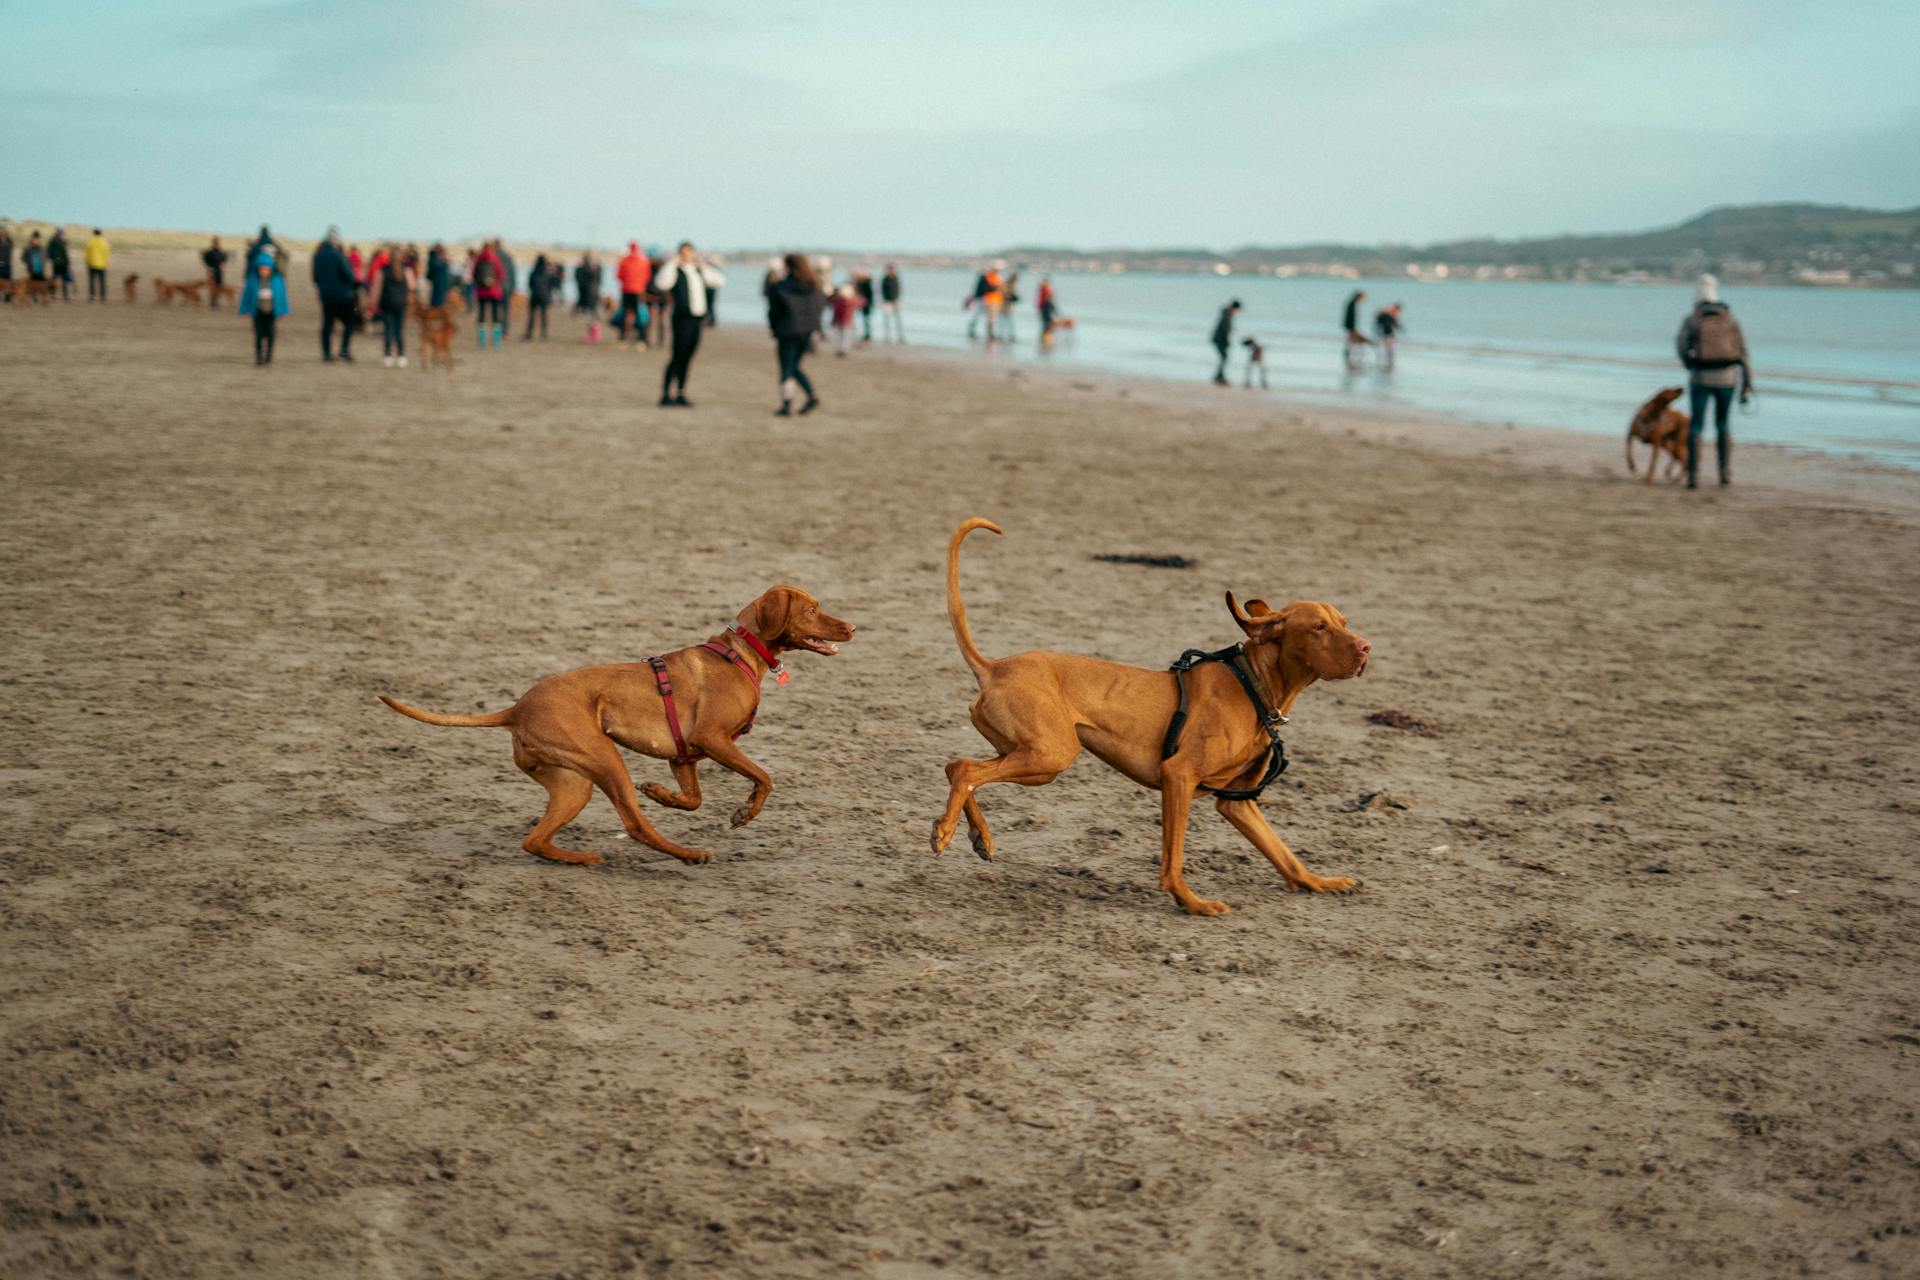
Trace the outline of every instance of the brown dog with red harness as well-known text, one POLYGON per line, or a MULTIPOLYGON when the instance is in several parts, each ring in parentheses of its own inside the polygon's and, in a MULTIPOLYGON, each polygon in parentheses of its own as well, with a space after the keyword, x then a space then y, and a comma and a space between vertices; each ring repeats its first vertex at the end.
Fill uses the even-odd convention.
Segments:
POLYGON ((854 625, 826 614, 808 592, 785 585, 769 589, 739 613, 735 625, 703 643, 643 661, 579 669, 541 680, 509 709, 484 715, 454 716, 419 710, 381 694, 381 700, 400 713, 433 725, 505 727, 513 733, 515 763, 549 791, 547 812, 522 843, 527 852, 556 861, 586 865, 603 863, 601 854, 558 848, 552 837, 582 811, 596 786, 607 795, 631 838, 689 863, 709 862, 712 852, 680 846, 660 834, 638 809, 636 789, 618 747, 670 761, 677 792, 652 782, 642 789, 652 801, 688 811, 702 804, 696 766, 705 757, 753 783, 749 800, 732 814, 731 825, 742 827, 760 812, 773 788, 769 775, 741 751, 736 740, 750 729, 758 712, 762 680, 769 672, 783 685, 787 677, 777 655, 786 649, 831 655, 855 633, 854 625))

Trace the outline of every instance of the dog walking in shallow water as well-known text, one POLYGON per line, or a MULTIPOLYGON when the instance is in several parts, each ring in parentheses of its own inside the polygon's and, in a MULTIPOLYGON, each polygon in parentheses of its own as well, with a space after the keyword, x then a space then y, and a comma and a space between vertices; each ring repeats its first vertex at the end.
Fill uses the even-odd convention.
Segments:
POLYGON ((1275 612, 1256 599, 1241 607, 1230 590, 1225 601, 1246 638, 1242 644, 1210 654, 1192 651, 1169 673, 1068 654, 1033 650, 992 661, 980 653, 971 636, 957 578, 961 543, 976 528, 1002 532, 993 522, 974 517, 961 524, 950 540, 947 564, 948 613, 962 656, 981 689, 969 708, 972 723, 1000 754, 990 760, 956 760, 945 767, 951 789, 945 810, 932 829, 932 847, 937 854, 947 848, 964 813, 976 853, 991 861, 994 844, 975 792, 993 781, 1043 786, 1068 768, 1083 747, 1143 787, 1162 792, 1161 887, 1192 914, 1219 915, 1230 911, 1225 902, 1197 897, 1183 878, 1184 836, 1195 792, 1213 792, 1218 812, 1268 858, 1290 887, 1319 893, 1351 890, 1357 882, 1347 877, 1321 877, 1308 870, 1270 827, 1256 802, 1261 789, 1286 766, 1278 732, 1301 693, 1318 680, 1356 678, 1366 673, 1371 643, 1348 629, 1344 615, 1324 602, 1296 601, 1275 612))
POLYGON ((677 793, 651 782, 642 791, 658 804, 692 811, 702 803, 696 765, 705 757, 753 782, 750 799, 732 814, 732 827, 742 827, 760 812, 773 788, 769 774, 740 750, 737 739, 751 728, 759 706, 761 680, 771 672, 782 685, 787 679, 777 654, 802 649, 830 656, 855 633, 854 625, 823 612, 814 596, 788 585, 769 589, 739 613, 736 624, 706 642, 645 661, 580 669, 545 678, 504 711, 478 715, 446 715, 415 709, 382 694, 381 700, 398 712, 429 724, 460 727, 502 727, 512 731, 515 763, 549 791, 548 810, 522 843, 527 852, 555 861, 586 865, 603 863, 601 854, 557 848, 552 837, 583 810, 596 786, 607 795, 632 839, 692 864, 711 860, 710 851, 682 847, 657 831, 638 808, 636 789, 618 747, 671 761, 677 793))

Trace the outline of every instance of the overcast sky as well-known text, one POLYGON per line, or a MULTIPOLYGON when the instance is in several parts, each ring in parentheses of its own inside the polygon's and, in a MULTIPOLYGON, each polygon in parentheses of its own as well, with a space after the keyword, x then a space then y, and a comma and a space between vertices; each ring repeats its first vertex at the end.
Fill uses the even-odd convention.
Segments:
POLYGON ((1663 226, 1720 203, 1797 200, 1893 207, 1920 205, 1920 3, 1865 0, 1826 4, 1723 0, 1362 0, 1349 3, 1088 1, 740 0, 729 4, 488 0, 0 0, 0 216, 234 231, 264 221, 298 235, 338 222, 350 236, 466 237, 480 232, 598 243, 690 237, 706 245, 970 250, 1012 244, 1232 247, 1332 239, 1405 242, 1663 226))

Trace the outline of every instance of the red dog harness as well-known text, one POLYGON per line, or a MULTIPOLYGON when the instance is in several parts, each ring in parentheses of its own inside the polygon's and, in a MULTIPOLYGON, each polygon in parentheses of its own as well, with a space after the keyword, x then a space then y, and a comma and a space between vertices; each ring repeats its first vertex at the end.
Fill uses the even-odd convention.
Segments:
MULTIPOLYGON (((665 657, 654 656, 646 659, 655 675, 667 722, 677 753, 670 761, 675 765, 691 764, 706 757, 704 752, 689 747, 683 735, 674 699, 672 683, 667 671, 665 657)), ((727 630, 739 637, 767 663, 768 671, 775 675, 777 684, 785 685, 788 675, 771 651, 759 638, 744 628, 732 627, 727 630)), ((711 651, 723 657, 753 678, 757 693, 762 677, 731 646, 715 641, 706 641, 694 647, 711 651)), ((758 696, 744 725, 732 735, 735 740, 749 732, 757 716, 758 696)))

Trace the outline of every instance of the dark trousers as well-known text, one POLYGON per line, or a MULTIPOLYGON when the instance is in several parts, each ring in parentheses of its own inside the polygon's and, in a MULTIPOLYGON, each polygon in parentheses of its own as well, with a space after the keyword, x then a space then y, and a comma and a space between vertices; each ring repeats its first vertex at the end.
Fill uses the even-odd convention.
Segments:
POLYGON ((356 299, 351 298, 322 302, 323 316, 321 334, 323 358, 331 359, 333 355, 333 335, 337 323, 341 332, 339 354, 342 358, 351 359, 350 350, 351 338, 360 321, 356 299))
POLYGON ((635 341, 645 342, 647 338, 646 327, 647 320, 642 294, 624 290, 615 317, 615 324, 623 338, 627 335, 629 319, 632 323, 635 341))
POLYGON ((1222 341, 1214 344, 1220 360, 1213 379, 1217 382, 1226 382, 1225 374, 1230 350, 1230 345, 1222 341))
POLYGON ((277 324, 277 317, 270 311, 256 311, 253 316, 254 355, 257 364, 271 363, 277 324))
POLYGON ((70 302, 71 298, 73 276, 70 269, 59 272, 57 276, 60 286, 60 293, 62 300, 70 302))
POLYGON ((663 399, 675 394, 683 395, 690 366, 698 347, 704 326, 704 319, 675 309, 671 318, 671 354, 663 380, 662 393, 663 399))
POLYGON ((784 399, 786 382, 793 381, 810 399, 814 398, 814 391, 811 383, 801 368, 801 361, 811 350, 811 336, 777 337, 777 355, 784 399))
POLYGON ((88 301, 97 299, 103 302, 107 300, 107 275, 105 269, 88 267, 87 271, 88 275, 88 301))
POLYGON ((550 302, 529 299, 528 320, 525 337, 530 340, 533 336, 537 319, 540 335, 544 340, 548 335, 548 319, 550 302))
POLYGON ((1729 476, 1730 448, 1731 442, 1728 430, 1728 419, 1735 388, 1707 386, 1692 381, 1689 386, 1691 417, 1689 427, 1687 472, 1689 486, 1697 482, 1700 439, 1705 425, 1705 412, 1710 398, 1714 409, 1716 446, 1719 475, 1724 482, 1729 476))
POLYGON ((406 313, 402 310, 383 310, 379 313, 383 328, 383 356, 405 356, 404 332, 406 313))

